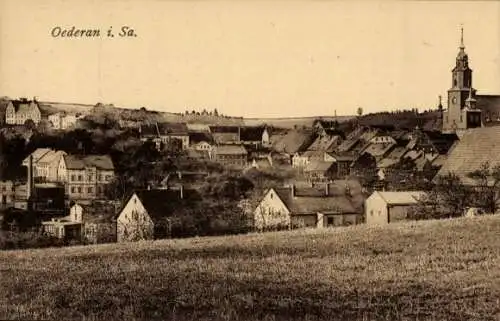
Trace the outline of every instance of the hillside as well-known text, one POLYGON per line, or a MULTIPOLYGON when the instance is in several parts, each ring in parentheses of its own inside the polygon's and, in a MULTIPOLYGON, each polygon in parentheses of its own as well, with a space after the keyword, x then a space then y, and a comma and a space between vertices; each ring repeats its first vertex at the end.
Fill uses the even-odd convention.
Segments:
MULTIPOLYGON (((209 124, 230 125, 238 125, 255 126, 265 124, 277 127, 286 128, 292 128, 295 126, 303 127, 302 126, 310 127, 315 119, 321 117, 294 117, 272 118, 252 118, 230 117, 220 117, 209 115, 185 115, 177 113, 154 111, 156 110, 148 110, 151 120, 167 122, 179 122, 209 124)), ((74 114, 79 113, 85 115, 92 114, 95 110, 94 105, 73 103, 51 102, 40 102, 43 110, 48 114, 60 111, 65 111, 74 114)), ((138 118, 134 115, 141 112, 137 109, 124 108, 107 105, 105 105, 106 112, 111 113, 126 119, 131 119, 138 118)), ((326 116, 320 118, 327 119, 336 119, 340 122, 350 120, 354 116, 344 116, 332 117, 326 116)))
POLYGON ((237 236, 202 238, 54 249, 0 252, 0 319, 171 320, 467 320, 498 320, 500 313, 500 215, 439 221, 412 222, 377 228, 358 226, 325 230, 310 230, 237 236))

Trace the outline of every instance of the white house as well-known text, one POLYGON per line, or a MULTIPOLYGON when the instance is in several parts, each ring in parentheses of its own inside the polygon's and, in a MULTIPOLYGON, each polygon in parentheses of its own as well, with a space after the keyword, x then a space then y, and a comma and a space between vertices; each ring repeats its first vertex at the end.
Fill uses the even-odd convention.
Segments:
POLYGON ((367 225, 382 225, 407 219, 409 214, 412 210, 426 194, 421 191, 399 191, 385 192, 375 191, 365 200, 365 217, 367 225))
POLYGON ((117 241, 120 242, 134 241, 168 237, 170 228, 170 217, 174 212, 182 207, 186 192, 191 195, 190 191, 185 191, 181 186, 178 190, 168 189, 141 190, 134 193, 130 196, 123 207, 119 212, 117 216, 117 241))
POLYGON ((253 211, 253 221, 254 227, 258 230, 305 227, 321 227, 351 225, 361 223, 362 217, 362 201, 354 187, 355 181, 337 181, 336 183, 330 184, 325 184, 324 189, 310 188, 305 188, 299 189, 293 186, 282 188, 270 188, 253 211))
POLYGON ((48 116, 48 119, 51 123, 54 129, 61 130, 63 130, 71 128, 75 126, 77 119, 76 115, 63 113, 64 112, 58 112, 48 116))
MULTIPOLYGON (((57 151, 47 148, 39 148, 29 155, 33 156, 33 174, 35 178, 41 178, 49 182, 54 182, 58 181, 58 171, 59 163, 62 157, 68 153, 61 151, 57 151)), ((29 156, 23 160, 22 165, 27 167, 29 164, 29 156)))

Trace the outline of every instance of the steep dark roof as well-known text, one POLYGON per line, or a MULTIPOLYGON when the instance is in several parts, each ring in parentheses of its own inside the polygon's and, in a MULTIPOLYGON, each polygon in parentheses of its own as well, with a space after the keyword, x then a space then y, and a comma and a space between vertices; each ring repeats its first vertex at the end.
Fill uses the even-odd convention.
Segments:
POLYGON ((213 137, 207 132, 190 132, 189 135, 189 139, 191 144, 194 144, 205 141, 205 142, 212 143, 213 141, 213 137))
POLYGON ((77 155, 64 155, 63 157, 65 162, 68 169, 83 169, 86 167, 95 167, 102 170, 114 170, 114 166, 111 157, 108 155, 89 155, 85 156, 77 155))
POLYGON ((262 139, 262 135, 264 131, 265 127, 261 126, 255 127, 245 126, 240 128, 240 139, 243 141, 261 141, 262 139))
MULTIPOLYGON (((183 189, 183 197, 181 200, 181 194, 180 190, 164 189, 154 189, 150 190, 139 190, 135 192, 138 197, 153 221, 156 221, 162 218, 170 216, 177 210, 194 201, 199 199, 199 195, 196 191, 188 189, 183 189)), ((129 198, 125 204, 131 199, 129 198)))
POLYGON ((446 154, 450 149, 454 143, 458 140, 458 136, 456 134, 452 133, 442 133, 438 131, 424 131, 425 134, 428 138, 432 144, 438 151, 439 154, 446 154))
POLYGON ((209 126, 210 132, 213 133, 238 133, 239 129, 239 127, 237 126, 209 126))
POLYGON ((321 212, 344 214, 358 213, 359 212, 348 197, 343 195, 331 196, 327 196, 323 195, 319 196, 298 196, 292 197, 290 188, 276 188, 275 190, 278 195, 292 214, 309 214, 321 212))

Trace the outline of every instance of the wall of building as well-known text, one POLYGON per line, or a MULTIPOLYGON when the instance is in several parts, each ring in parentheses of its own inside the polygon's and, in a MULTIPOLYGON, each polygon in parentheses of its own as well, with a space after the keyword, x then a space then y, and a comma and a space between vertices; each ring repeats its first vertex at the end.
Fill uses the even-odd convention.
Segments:
POLYGON ((143 205, 135 193, 129 200, 123 209, 119 214, 117 221, 117 242, 135 241, 141 239, 154 239, 154 224, 143 205))
POLYGON ((287 226, 289 226, 291 222, 289 212, 285 205, 278 196, 274 190, 270 190, 265 196, 260 203, 256 208, 253 215, 254 221, 254 227, 257 229, 269 229, 287 226))
POLYGON ((398 205, 396 206, 391 206, 388 208, 388 212, 389 222, 391 223, 406 220, 409 212, 410 212, 413 207, 413 205, 398 205))
POLYGON ((387 204, 383 198, 375 191, 365 202, 365 216, 366 224, 371 225, 381 225, 388 224, 388 217, 387 204))

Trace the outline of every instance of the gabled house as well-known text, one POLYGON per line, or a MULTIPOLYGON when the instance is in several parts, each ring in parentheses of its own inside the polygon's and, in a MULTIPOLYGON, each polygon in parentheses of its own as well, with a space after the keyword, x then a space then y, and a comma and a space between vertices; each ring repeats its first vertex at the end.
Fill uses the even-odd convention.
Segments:
POLYGON ((243 167, 247 166, 247 157, 248 153, 244 146, 238 145, 217 145, 212 149, 211 154, 211 158, 215 161, 220 163, 226 166, 243 167))
POLYGON ((114 166, 110 155, 64 155, 60 160, 58 167, 58 181, 65 185, 66 193, 71 201, 90 202, 97 199, 103 199, 106 186, 114 179, 114 166))
POLYGON ((21 98, 20 100, 11 100, 8 104, 5 113, 6 124, 13 125, 23 125, 29 120, 33 121, 36 124, 40 123, 42 116, 39 104, 35 99, 31 101, 25 98, 21 98))
POLYGON ((332 170, 333 178, 338 179, 342 179, 351 174, 350 173, 351 166, 355 160, 355 155, 346 154, 328 153, 324 153, 324 161, 329 162, 333 162, 333 166, 332 170))
MULTIPOLYGON (((39 148, 29 155, 33 156, 33 173, 35 180, 40 180, 50 182, 58 182, 58 171, 59 163, 62 157, 68 153, 61 151, 56 151, 51 149, 45 148, 39 148)), ((27 167, 29 164, 29 156, 23 160, 22 165, 27 167)))
POLYGON ((349 182, 336 182, 332 184, 325 184, 324 191, 312 188, 304 189, 299 189, 293 186, 282 188, 272 188, 267 191, 252 213, 254 228, 261 230, 306 227, 323 227, 340 226, 358 224, 362 222, 362 215, 363 211, 359 199, 353 198, 349 182))
POLYGON ((307 149, 309 151, 316 151, 331 152, 335 150, 340 144, 342 140, 341 136, 337 134, 328 134, 328 132, 330 132, 325 130, 325 134, 321 135, 318 135, 318 136, 314 141, 307 149))
POLYGON ((213 138, 209 132, 190 132, 189 135, 190 149, 201 152, 210 152, 214 145, 215 145, 214 142, 213 138))
POLYGON ((181 188, 177 190, 167 189, 160 189, 142 190, 134 192, 127 200, 122 208, 117 215, 117 241, 121 242, 156 239, 169 237, 171 229, 171 216, 177 211, 182 209, 188 202, 192 202, 198 195, 192 191, 181 188))
POLYGON ((241 140, 240 136, 241 130, 240 126, 209 126, 210 132, 216 144, 240 144, 241 140))
POLYGON ((263 145, 263 139, 264 133, 267 133, 266 128, 263 126, 242 126, 240 129, 240 141, 245 145, 252 145, 256 147, 259 147, 263 145))
POLYGON ((168 144, 178 140, 181 145, 181 149, 186 150, 189 146, 190 142, 189 139, 190 139, 187 125, 184 123, 173 123, 156 123, 147 125, 143 125, 139 127, 139 131, 141 136, 141 140, 144 141, 150 140, 156 143, 156 146, 159 150, 163 144, 168 144))
POLYGON ((365 217, 367 225, 383 225, 394 222, 406 220, 409 218, 408 216, 412 211, 426 195, 425 192, 419 191, 410 191, 384 192, 376 191, 365 200, 365 217))

